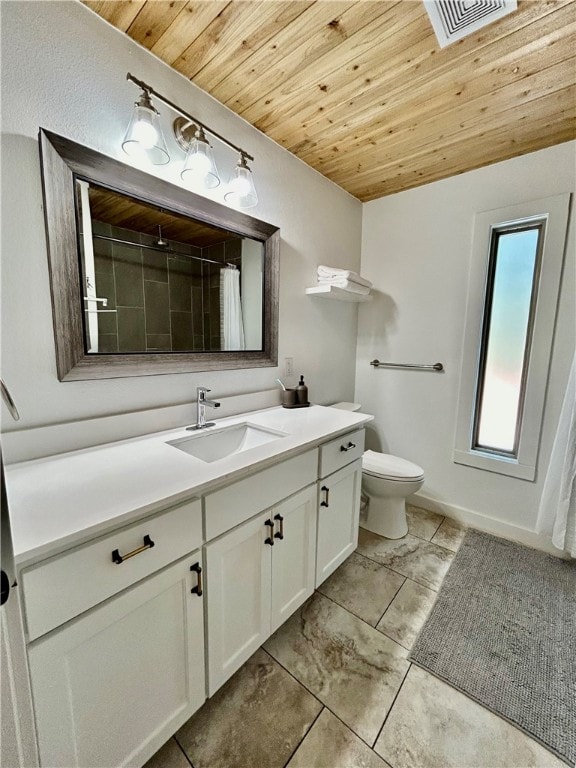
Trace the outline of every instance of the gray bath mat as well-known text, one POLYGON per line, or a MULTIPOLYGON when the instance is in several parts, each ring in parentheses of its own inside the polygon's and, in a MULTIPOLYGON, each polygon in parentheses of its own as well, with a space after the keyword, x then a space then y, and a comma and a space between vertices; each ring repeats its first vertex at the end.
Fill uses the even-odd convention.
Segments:
POLYGON ((572 766, 576 761, 576 562, 559 559, 529 548, 476 531, 469 531, 453 561, 443 583, 436 602, 410 654, 411 660, 520 728, 572 766))

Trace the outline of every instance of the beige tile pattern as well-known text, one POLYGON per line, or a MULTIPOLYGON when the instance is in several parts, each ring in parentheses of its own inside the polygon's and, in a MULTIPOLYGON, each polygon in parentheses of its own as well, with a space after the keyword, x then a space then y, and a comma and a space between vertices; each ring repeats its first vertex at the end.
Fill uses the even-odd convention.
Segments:
POLYGON ((418 667, 412 665, 374 749, 395 768, 565 768, 565 764, 519 730, 448 685, 418 667))
POLYGON ((373 626, 378 622, 396 595, 405 580, 404 577, 361 555, 354 553, 318 588, 320 592, 373 626))
POLYGON ((153 757, 142 767, 144 768, 190 768, 190 764, 178 744, 174 739, 170 739, 161 749, 157 751, 153 757))
POLYGON ((370 744, 374 742, 409 666, 406 650, 364 622, 320 594, 316 594, 265 643, 265 649, 363 740, 370 744))
POLYGON ((433 542, 455 552, 457 551, 466 533, 466 527, 457 522, 449 518, 445 518, 432 539, 433 542))
POLYGON ((239 768, 359 768, 563 768, 565 764, 520 731, 443 682, 407 661, 408 649, 424 621, 451 560, 466 531, 452 520, 438 520, 426 511, 410 507, 410 533, 402 540, 391 541, 361 530, 358 552, 345 562, 321 588, 327 597, 317 592, 265 645, 269 653, 259 650, 175 736, 187 755, 173 738, 146 764, 145 768, 239 768), (371 626, 380 606, 389 606, 375 628, 371 626))
POLYGON ((288 764, 287 768, 391 768, 326 708, 325 708, 293 757, 288 764))
POLYGON ((407 534, 404 538, 395 540, 386 539, 364 529, 360 528, 357 551, 361 554, 431 589, 438 590, 452 560, 454 553, 438 545, 407 534))
POLYGON ((243 666, 176 734, 176 738, 195 768, 246 768, 250 767, 283 768, 321 710, 321 704, 266 653, 260 649, 243 666))
POLYGON ((411 580, 407 579, 376 627, 380 631, 407 649, 411 648, 429 613, 436 598, 437 593, 411 580))
POLYGON ((440 514, 407 504, 406 509, 408 524, 408 532, 412 535, 430 541, 440 526, 444 518, 440 514))

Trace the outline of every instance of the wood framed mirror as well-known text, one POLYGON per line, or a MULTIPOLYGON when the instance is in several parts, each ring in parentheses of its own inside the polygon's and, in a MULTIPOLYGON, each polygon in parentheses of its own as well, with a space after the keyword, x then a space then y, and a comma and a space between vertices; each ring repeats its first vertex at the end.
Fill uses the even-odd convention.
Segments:
POLYGON ((62 381, 109 378, 277 366, 279 251, 279 228, 150 175, 145 172, 42 129, 39 137, 58 378, 62 381))

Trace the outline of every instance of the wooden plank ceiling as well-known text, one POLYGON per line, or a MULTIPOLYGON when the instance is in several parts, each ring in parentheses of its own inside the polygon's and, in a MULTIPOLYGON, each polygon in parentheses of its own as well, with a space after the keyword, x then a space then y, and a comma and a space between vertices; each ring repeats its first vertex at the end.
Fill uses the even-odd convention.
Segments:
POLYGON ((576 3, 572 0, 518 0, 518 11, 441 50, 421 0, 231 0, 84 0, 86 5, 304 161, 364 202, 572 139, 576 136, 576 3))

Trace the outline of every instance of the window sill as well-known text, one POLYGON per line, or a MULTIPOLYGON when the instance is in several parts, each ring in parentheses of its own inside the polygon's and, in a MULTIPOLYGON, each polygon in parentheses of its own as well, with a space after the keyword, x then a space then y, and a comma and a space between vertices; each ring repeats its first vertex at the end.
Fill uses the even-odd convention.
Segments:
POLYGON ((525 480, 534 481, 536 473, 535 465, 523 464, 516 460, 496 456, 478 451, 464 451, 455 449, 453 453, 453 459, 454 463, 465 465, 475 468, 525 480))

